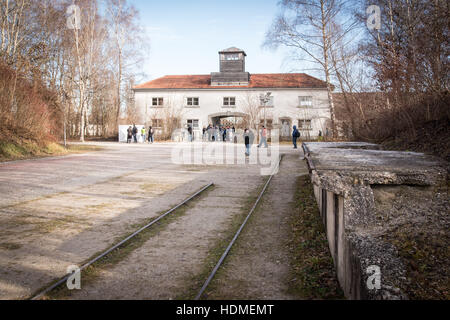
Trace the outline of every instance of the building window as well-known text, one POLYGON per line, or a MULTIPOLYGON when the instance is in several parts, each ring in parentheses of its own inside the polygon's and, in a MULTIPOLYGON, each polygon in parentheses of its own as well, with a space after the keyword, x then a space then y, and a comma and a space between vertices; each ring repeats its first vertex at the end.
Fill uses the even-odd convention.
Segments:
POLYGON ((152 98, 152 106, 163 106, 164 103, 164 99, 160 97, 155 97, 157 98, 152 98))
POLYGON ((192 128, 194 129, 198 129, 199 127, 199 120, 197 119, 190 119, 188 120, 187 121, 187 126, 192 128))
POLYGON ((223 106, 226 107, 235 107, 236 105, 236 98, 234 97, 224 97, 223 100, 223 106))
POLYGON ((312 102, 312 96, 300 96, 299 99, 299 106, 302 107, 312 107, 313 103, 312 102))
POLYGON ((239 54, 226 54, 225 56, 225 60, 232 61, 240 60, 239 59, 239 54))
POLYGON ((303 119, 299 119, 298 122, 298 126, 299 130, 312 130, 311 120, 303 119))
POLYGON ((187 103, 185 104, 189 107, 192 107, 199 106, 199 98, 197 97, 189 97, 188 99, 187 97, 187 103))
POLYGON ((162 128, 163 126, 163 120, 161 119, 153 119, 151 120, 152 124, 152 128, 162 128))

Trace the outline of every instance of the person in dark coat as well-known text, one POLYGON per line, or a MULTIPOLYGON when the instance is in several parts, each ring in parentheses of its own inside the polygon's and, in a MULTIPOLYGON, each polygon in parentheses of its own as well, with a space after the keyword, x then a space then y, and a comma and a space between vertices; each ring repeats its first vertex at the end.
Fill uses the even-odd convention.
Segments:
POLYGON ((148 142, 153 144, 154 140, 154 131, 152 127, 153 126, 150 126, 148 132, 148 142))
POLYGON ((134 140, 135 143, 139 142, 137 140, 137 136, 138 130, 136 126, 137 125, 133 125, 132 133, 134 140))
POLYGON ((246 156, 250 156, 250 133, 248 129, 245 129, 244 134, 244 141, 246 150, 245 153, 246 156))
POLYGON ((293 133, 292 135, 293 139, 294 149, 297 149, 297 141, 300 136, 300 133, 296 126, 293 126, 293 133))
POLYGON ((131 143, 132 137, 132 128, 130 125, 129 128, 127 130, 127 143, 131 143))
POLYGON ((227 130, 228 129, 224 128, 222 134, 222 138, 223 142, 226 142, 227 138, 226 140, 227 133, 227 130))
POLYGON ((189 140, 189 142, 192 142, 193 140, 193 138, 192 134, 193 136, 193 131, 191 126, 188 126, 189 140))

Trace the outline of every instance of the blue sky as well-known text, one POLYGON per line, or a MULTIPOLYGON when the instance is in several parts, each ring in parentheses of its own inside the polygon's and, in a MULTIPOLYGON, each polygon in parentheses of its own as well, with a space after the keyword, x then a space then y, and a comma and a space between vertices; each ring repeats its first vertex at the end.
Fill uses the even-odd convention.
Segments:
POLYGON ((183 74, 207 74, 219 70, 218 59, 218 51, 233 46, 243 49, 247 52, 246 69, 252 73, 271 73, 300 71, 286 59, 286 52, 284 48, 273 51, 261 48, 265 34, 279 9, 277 5, 278 0, 175 0, 129 0, 139 10, 141 23, 150 39, 150 50, 146 54, 146 60, 143 71, 148 75, 142 80, 149 80, 166 75, 183 74))

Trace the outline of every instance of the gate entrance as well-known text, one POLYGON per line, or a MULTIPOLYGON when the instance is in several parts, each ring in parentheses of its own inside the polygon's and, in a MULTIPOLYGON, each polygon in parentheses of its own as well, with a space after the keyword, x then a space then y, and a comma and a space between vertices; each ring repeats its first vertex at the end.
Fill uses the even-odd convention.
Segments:
POLYGON ((244 129, 245 123, 245 119, 247 115, 245 113, 237 112, 224 112, 222 113, 218 113, 209 115, 209 124, 213 125, 214 126, 233 127, 234 126, 236 130, 237 129, 244 129))

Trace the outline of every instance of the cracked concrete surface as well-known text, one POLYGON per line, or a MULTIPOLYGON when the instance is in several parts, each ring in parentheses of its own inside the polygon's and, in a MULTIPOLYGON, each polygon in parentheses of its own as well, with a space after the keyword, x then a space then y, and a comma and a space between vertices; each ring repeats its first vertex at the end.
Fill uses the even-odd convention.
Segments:
POLYGON ((348 298, 359 299, 406 299, 409 295, 419 297, 446 297, 448 289, 441 285, 441 280, 448 283, 447 277, 440 277, 439 271, 448 261, 448 250, 428 258, 415 244, 422 242, 430 244, 432 251, 448 244, 449 207, 448 178, 448 164, 438 158, 418 153, 380 150, 378 146, 371 144, 342 142, 344 143, 304 143, 304 148, 315 187, 316 196, 327 231, 329 241, 338 243, 333 249, 335 262, 338 266, 339 280, 348 298), (372 290, 365 284, 368 277, 367 268, 374 265, 379 267, 384 280, 380 289, 372 290), (417 295, 414 285, 424 279, 427 286, 433 286, 432 294, 423 290, 417 295), (406 242, 414 249, 402 251, 406 242), (417 271, 417 264, 421 264, 423 271, 417 271))

